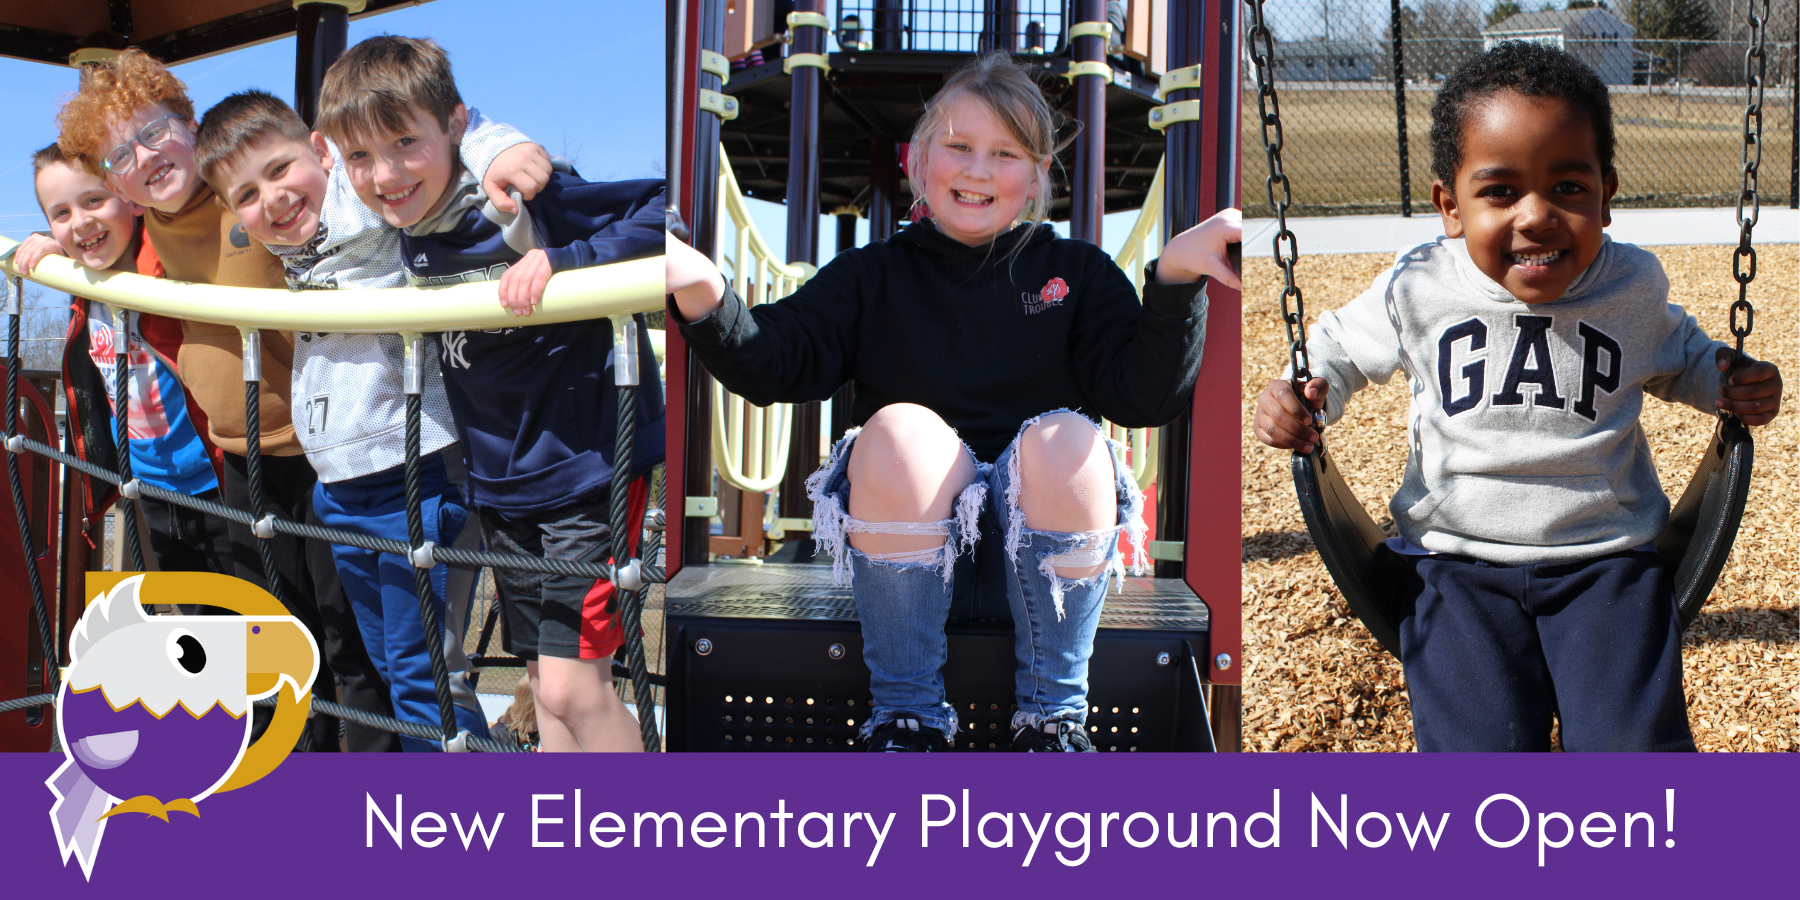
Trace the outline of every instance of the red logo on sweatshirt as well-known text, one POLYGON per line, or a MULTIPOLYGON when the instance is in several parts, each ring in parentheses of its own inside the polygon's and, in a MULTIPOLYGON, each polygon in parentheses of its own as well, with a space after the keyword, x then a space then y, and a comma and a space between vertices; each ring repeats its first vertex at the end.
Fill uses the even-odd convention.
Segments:
POLYGON ((1026 315, 1034 315, 1060 305, 1069 296, 1070 290, 1064 279, 1057 277, 1050 280, 1038 294, 1022 293, 1022 301, 1026 315))

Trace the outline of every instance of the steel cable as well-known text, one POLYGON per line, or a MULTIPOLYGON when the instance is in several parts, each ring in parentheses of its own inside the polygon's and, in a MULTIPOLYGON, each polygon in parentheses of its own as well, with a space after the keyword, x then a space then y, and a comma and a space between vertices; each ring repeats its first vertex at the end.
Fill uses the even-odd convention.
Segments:
MULTIPOLYGON (((16 454, 10 451, 6 455, 7 474, 32 598, 32 612, 37 621, 41 656, 40 685, 53 695, 56 689, 59 655, 40 573, 16 454)), ((23 287, 21 278, 12 279, 14 303, 10 310, 7 358, 5 432, 9 449, 14 440, 24 440, 18 436, 18 384, 20 364, 20 339, 22 328, 23 287)))
MULTIPOLYGON (((290 611, 295 609, 298 598, 288 598, 270 543, 273 535, 265 537, 255 523, 263 520, 264 510, 262 490, 260 436, 260 380, 245 380, 246 423, 246 467, 253 533, 256 539, 256 546, 269 592, 290 611)), ((246 354, 258 351, 251 346, 259 346, 260 341, 246 346, 246 354)))
MULTIPOLYGON (((118 466, 122 485, 131 484, 134 479, 129 445, 129 385, 130 381, 129 358, 130 342, 129 311, 117 308, 113 320, 113 342, 115 380, 113 390, 113 400, 118 466)), ((121 492, 118 502, 133 572, 145 570, 135 499, 121 492)))
MULTIPOLYGON (((436 608, 435 593, 431 578, 431 567, 418 565, 409 552, 406 557, 412 562, 414 585, 425 633, 442 733, 440 737, 446 746, 458 733, 447 667, 444 657, 443 634, 436 608)), ((408 534, 412 547, 422 549, 425 544, 422 504, 423 494, 420 459, 422 404, 422 396, 419 390, 408 390, 406 397, 405 424, 405 478, 408 534)))
MULTIPOLYGON (((463 568, 501 567, 554 574, 599 578, 610 577, 610 567, 602 564, 566 561, 480 551, 458 550, 434 547, 434 558, 439 562, 463 568)), ((407 543, 272 517, 267 519, 277 532, 387 553, 406 555, 412 550, 407 543)), ((258 521, 251 513, 210 501, 140 483, 139 492, 143 497, 182 506, 243 524, 253 525, 258 521)), ((20 438, 22 448, 114 485, 121 483, 118 474, 31 439, 20 438)))
MULTIPOLYGON (((615 581, 615 589, 622 613, 627 659, 645 752, 657 752, 660 748, 655 712, 654 688, 651 684, 643 645, 641 591, 624 591, 615 581)), ((635 386, 620 384, 615 447, 615 476, 610 493, 613 559, 616 567, 625 565, 630 551, 629 514, 629 482, 616 476, 629 471, 633 461, 636 419, 635 386)))

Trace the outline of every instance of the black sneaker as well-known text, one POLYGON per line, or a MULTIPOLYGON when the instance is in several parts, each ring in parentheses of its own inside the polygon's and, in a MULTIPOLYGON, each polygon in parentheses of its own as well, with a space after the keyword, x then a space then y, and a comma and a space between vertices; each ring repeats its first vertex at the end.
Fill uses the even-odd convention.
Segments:
POLYGON ((949 750, 948 742, 944 734, 936 728, 924 727, 917 718, 897 718, 878 725, 866 741, 865 750, 869 752, 945 752, 949 750))
POLYGON ((1041 728, 1022 726, 1016 730, 1010 749, 1015 752, 1096 752, 1080 723, 1063 720, 1045 723, 1041 728))

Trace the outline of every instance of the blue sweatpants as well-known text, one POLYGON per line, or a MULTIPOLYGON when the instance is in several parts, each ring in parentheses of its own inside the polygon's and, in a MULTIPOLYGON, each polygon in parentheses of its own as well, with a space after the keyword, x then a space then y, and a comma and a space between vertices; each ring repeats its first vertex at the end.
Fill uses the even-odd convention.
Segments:
MULTIPOLYGON (((372 663, 389 688, 396 719, 441 728, 433 674, 410 561, 401 556, 334 544, 331 551, 372 663)), ((327 526, 402 542, 408 541, 404 468, 398 467, 372 475, 317 485, 314 498, 315 512, 327 526)), ((469 515, 456 490, 448 483, 443 465, 434 455, 421 460, 425 540, 448 547, 463 529, 469 515)), ((451 671, 452 695, 463 701, 455 706, 457 726, 483 738, 488 736, 485 719, 463 674, 451 671)), ((447 567, 440 563, 430 571, 439 624, 446 623, 447 567)), ((436 750, 436 743, 402 735, 401 744, 406 751, 436 750)), ((453 641, 460 646, 461 634, 445 633, 446 650, 453 641)))
POLYGON ((1573 563, 1500 566, 1456 555, 1400 556, 1401 589, 1413 599, 1413 613, 1400 624, 1401 651, 1418 747, 1422 751, 1549 751, 1553 718, 1560 719, 1563 748, 1570 751, 1694 751, 1683 694, 1679 620, 1664 570, 1655 552, 1630 551, 1573 563))

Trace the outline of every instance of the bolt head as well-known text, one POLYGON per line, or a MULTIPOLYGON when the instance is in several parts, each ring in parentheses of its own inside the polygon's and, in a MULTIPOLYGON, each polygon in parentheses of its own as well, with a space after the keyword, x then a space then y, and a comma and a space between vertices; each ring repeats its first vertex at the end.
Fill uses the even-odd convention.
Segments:
POLYGON ((713 649, 713 643, 708 639, 702 638, 695 642, 694 649, 697 654, 703 656, 710 654, 713 649))
POLYGON ((1169 666, 1172 662, 1172 657, 1170 653, 1166 652, 1159 652, 1156 657, 1156 663, 1160 666, 1169 666))
POLYGON ((1221 670, 1228 670, 1232 665, 1232 659, 1229 653, 1221 653, 1215 656, 1214 662, 1216 667, 1221 670))
POLYGON ((835 660, 840 660, 844 658, 846 654, 846 649, 842 643, 833 643, 828 648, 827 653, 829 658, 835 660))

